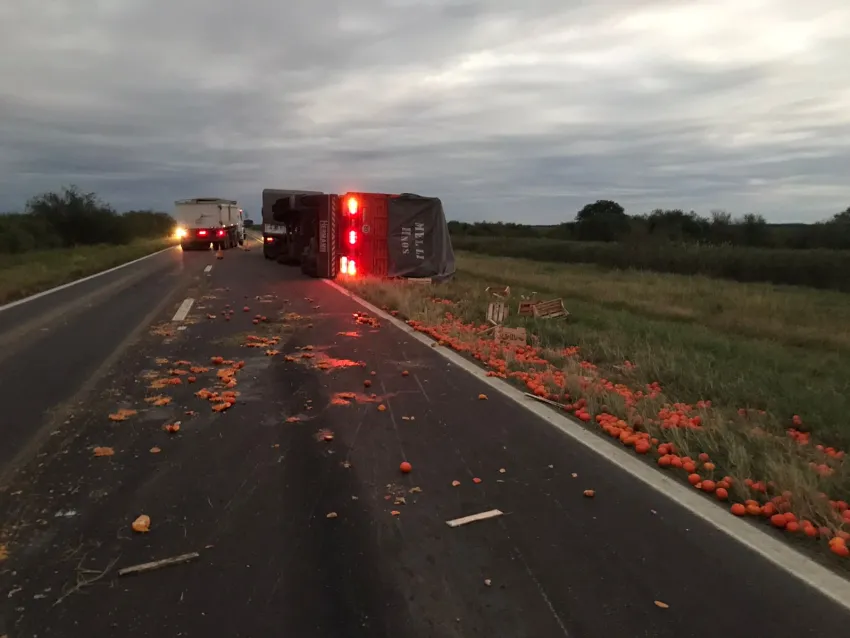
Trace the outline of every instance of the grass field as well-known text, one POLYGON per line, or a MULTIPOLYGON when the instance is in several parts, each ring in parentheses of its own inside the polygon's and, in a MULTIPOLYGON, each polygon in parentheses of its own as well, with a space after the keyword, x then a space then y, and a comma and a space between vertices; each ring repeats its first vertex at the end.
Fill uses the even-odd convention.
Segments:
POLYGON ((664 467, 670 467, 717 499, 736 504, 803 538, 833 539, 834 554, 843 555, 850 537, 850 512, 844 515, 850 495, 850 469, 842 451, 850 446, 850 420, 847 415, 850 392, 850 296, 834 292, 714 280, 708 278, 605 270, 592 266, 553 264, 458 253, 458 274, 454 281, 437 286, 354 280, 346 285, 372 302, 398 312, 420 330, 482 362, 493 376, 503 377, 537 395, 566 405, 577 417, 664 467), (485 288, 510 286, 512 314, 506 325, 523 326, 539 339, 535 348, 501 348, 482 329, 488 303, 495 299, 485 288), (536 292, 538 300, 563 297, 570 319, 537 320, 516 315, 519 298, 536 292))
POLYGON ((456 249, 493 256, 529 259, 544 262, 594 264, 605 267, 624 269, 635 268, 655 272, 688 275, 700 275, 744 282, 765 282, 782 285, 806 286, 819 289, 850 292, 850 250, 758 248, 726 245, 715 245, 637 240, 622 243, 610 242, 570 241, 554 239, 497 237, 458 236, 451 238, 456 249))
POLYGON ((119 265, 175 244, 171 239, 143 239, 124 245, 100 245, 42 251, 35 251, 14 255, 0 255, 0 305, 119 265))

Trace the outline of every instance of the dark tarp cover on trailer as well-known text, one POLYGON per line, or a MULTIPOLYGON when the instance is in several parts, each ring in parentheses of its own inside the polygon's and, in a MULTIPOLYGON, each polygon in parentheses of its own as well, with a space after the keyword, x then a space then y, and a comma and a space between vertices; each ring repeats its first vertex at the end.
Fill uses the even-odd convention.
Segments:
POLYGON ((426 197, 413 194, 403 194, 388 200, 388 276, 393 277, 445 279, 451 278, 455 272, 455 258, 441 199, 426 197))

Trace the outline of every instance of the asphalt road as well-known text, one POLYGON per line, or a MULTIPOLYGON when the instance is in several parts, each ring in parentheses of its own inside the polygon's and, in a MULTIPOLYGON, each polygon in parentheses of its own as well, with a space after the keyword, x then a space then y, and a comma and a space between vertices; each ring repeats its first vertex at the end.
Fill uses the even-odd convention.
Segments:
POLYGON ((228 251, 220 262, 210 253, 169 252, 97 280, 0 313, 0 442, 0 637, 103 636, 353 637, 364 636, 554 638, 841 636, 850 624, 845 612, 640 483, 502 397, 477 398, 487 387, 399 330, 355 322, 361 307, 323 283, 263 259, 256 243, 250 252, 228 251), (238 402, 220 414, 194 392, 217 385, 213 356, 246 362, 237 375, 238 402), (189 552, 201 554, 195 561, 133 576, 117 576, 117 569, 189 552), (189 368, 178 360, 212 368, 159 391, 149 389, 154 371, 189 368), (506 515, 451 529, 445 521, 495 508, 506 515), (281 337, 273 357, 262 348, 245 348, 248 335, 281 337), (186 322, 169 322, 187 296, 196 300, 186 322), (151 516, 151 533, 135 534, 130 525, 139 514, 151 516), (157 408, 144 400, 154 394, 170 395, 173 403, 157 408), (120 423, 107 418, 121 407, 139 411, 120 423), (111 446, 114 456, 94 457, 94 446, 111 446), (161 425, 181 421, 177 434, 164 432, 161 425), (228 322, 221 314, 227 303, 236 311, 228 322), (398 470, 404 459, 414 467, 408 475, 398 470), (335 393, 356 393, 348 405, 335 393), (268 323, 252 324, 257 313, 268 316, 268 323))

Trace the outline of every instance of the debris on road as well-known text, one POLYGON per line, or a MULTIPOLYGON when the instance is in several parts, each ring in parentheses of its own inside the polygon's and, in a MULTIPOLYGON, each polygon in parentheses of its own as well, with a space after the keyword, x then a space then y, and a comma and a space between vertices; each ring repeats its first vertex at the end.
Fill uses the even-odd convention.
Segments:
POLYGON ((486 400, 488 399, 487 395, 486 395, 482 393, 478 395, 478 399, 481 400, 486 400))
POLYGON ((403 473, 410 473, 412 470, 412 466, 409 462, 405 461, 400 464, 400 471, 403 473))
POLYGON ((113 421, 123 421, 127 420, 131 416, 137 415, 137 411, 132 409, 122 408, 117 411, 116 413, 110 414, 108 418, 113 421))
POLYGON ((167 566, 185 563, 200 557, 200 553, 195 552, 185 554, 155 561, 152 561, 124 568, 119 569, 118 574, 120 576, 143 573, 156 570, 167 566))
POLYGON ((329 512, 326 516, 326 518, 330 519, 334 519, 338 517, 338 514, 335 512, 329 512))
POLYGON ((112 447, 102 447, 98 446, 93 449, 94 455, 97 457, 113 456, 115 452, 112 447))
POLYGON ((468 516, 447 521, 445 522, 448 526, 453 528, 480 521, 502 516, 504 513, 497 509, 491 510, 468 516))
POLYGON ((461 484, 460 481, 454 480, 452 482, 452 486, 455 487, 459 486, 461 484))
POLYGON ((661 601, 655 599, 654 603, 656 606, 662 609, 668 609, 669 605, 661 601))
POLYGON ((150 531, 151 520, 149 516, 145 515, 139 515, 133 522, 131 526, 133 530, 138 533, 146 533, 150 531))
POLYGON ((492 580, 490 579, 485 579, 484 582, 485 586, 490 587, 492 584, 492 580))
POLYGON ((400 516, 400 514, 401 512, 397 510, 394 510, 390 512, 392 516, 396 517, 400 516))
POLYGON ((161 452, 161 449, 158 447, 154 446, 148 451, 153 454, 157 454, 161 452))
POLYGON ((475 477, 471 480, 476 484, 480 484, 482 481, 482 479, 478 477, 475 477))
POLYGON ((584 490, 583 494, 585 497, 592 498, 595 496, 595 491, 591 489, 586 489, 588 490, 584 490))
POLYGON ((524 396, 547 404, 561 409, 567 411, 569 410, 568 406, 564 404, 533 394, 526 392, 525 391, 524 396))
POLYGON ((500 468, 499 471, 499 473, 503 473, 502 474, 506 473, 506 469, 504 468, 500 468))
POLYGON ((163 425, 163 430, 171 434, 179 432, 180 428, 180 421, 177 422, 163 425))

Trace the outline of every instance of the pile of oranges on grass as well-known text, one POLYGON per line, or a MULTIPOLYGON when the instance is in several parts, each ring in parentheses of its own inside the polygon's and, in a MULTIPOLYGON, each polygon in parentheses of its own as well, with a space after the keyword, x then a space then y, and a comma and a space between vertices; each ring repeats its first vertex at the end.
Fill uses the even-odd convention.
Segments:
MULTIPOLYGON (((737 516, 751 516, 764 518, 775 528, 804 537, 827 540, 832 553, 841 557, 850 557, 850 508, 844 500, 830 500, 823 492, 818 496, 828 503, 829 519, 818 525, 794 512, 794 498, 791 492, 782 490, 772 481, 744 479, 739 486, 734 477, 721 473, 707 453, 700 453, 695 458, 682 454, 673 440, 674 430, 704 430, 703 416, 712 409, 711 401, 700 401, 695 404, 675 403, 662 404, 650 417, 643 417, 638 409, 664 401, 661 384, 653 382, 638 390, 603 378, 593 363, 581 360, 578 346, 552 351, 529 345, 496 344, 487 327, 463 322, 450 312, 446 312, 443 321, 437 325, 409 319, 408 325, 432 338, 441 345, 465 354, 479 361, 489 369, 488 376, 509 380, 524 387, 533 395, 558 403, 582 422, 596 424, 604 433, 643 456, 654 457, 659 468, 679 473, 696 489, 722 502, 733 501, 733 495, 752 497, 730 505, 731 513, 737 516), (624 419, 612 413, 606 405, 593 408, 587 397, 614 397, 625 406, 624 419), (553 361, 571 361, 571 366, 556 366, 553 361)), ((832 447, 813 445, 826 461, 809 464, 819 476, 829 476, 843 460, 845 453, 832 447)), ((811 434, 806 431, 801 418, 795 415, 786 434, 801 446, 812 446, 811 434)), ((635 365, 628 361, 621 367, 630 371, 635 365)), ((754 429, 765 436, 775 436, 758 428, 754 429)))

